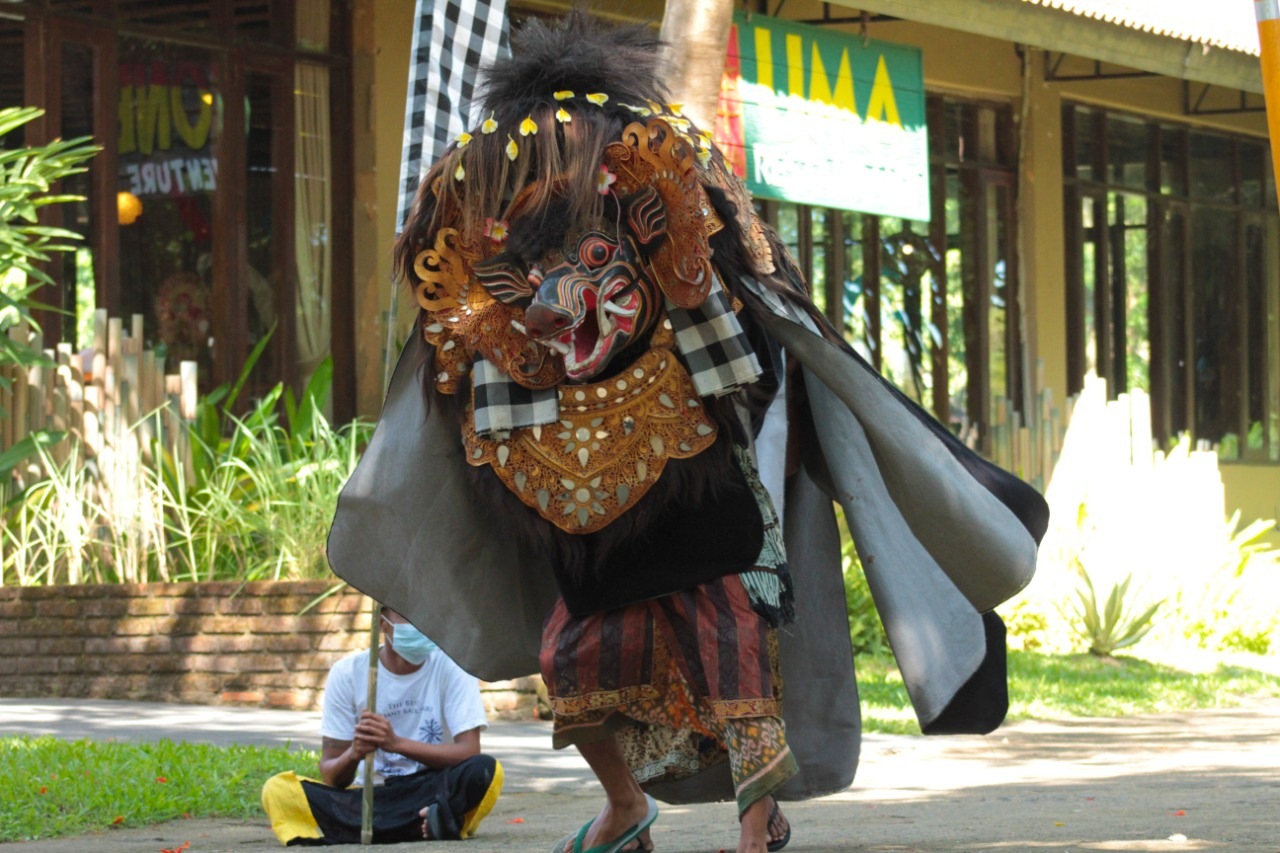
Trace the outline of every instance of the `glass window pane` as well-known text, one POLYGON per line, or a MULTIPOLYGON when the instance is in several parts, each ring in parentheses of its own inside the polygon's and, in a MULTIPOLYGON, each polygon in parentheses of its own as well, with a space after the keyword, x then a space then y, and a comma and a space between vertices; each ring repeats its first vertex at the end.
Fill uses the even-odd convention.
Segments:
POLYGON ((1266 371, 1264 380, 1266 391, 1266 428, 1268 439, 1268 458, 1273 461, 1280 460, 1280 290, 1273 286, 1268 288, 1265 283, 1280 280, 1280 219, 1270 215, 1265 221, 1265 225, 1262 278, 1265 300, 1266 326, 1265 331, 1266 371))
POLYGON ((273 0, 232 0, 232 17, 234 29, 238 37, 254 41, 271 42, 280 40, 273 31, 273 0))
POLYGON ((77 14, 86 15, 94 13, 96 9, 102 5, 100 0, 49 0, 49 5, 60 12, 72 12, 77 14))
POLYGON ((116 0, 120 18, 126 22, 194 30, 208 30, 212 27, 211 3, 207 0, 116 0))
POLYGON ((1108 170, 1107 181, 1110 185, 1145 189, 1147 185, 1148 127, 1146 121, 1109 114, 1107 126, 1107 162, 1108 170))
POLYGON ((891 217, 881 217, 881 332, 883 347, 881 372, 912 399, 927 405, 931 386, 928 375, 930 371, 926 358, 925 294, 928 290, 929 250, 926 237, 928 229, 927 223, 918 223, 891 217))
POLYGON ((966 106, 960 103, 949 101, 944 103, 943 114, 944 155, 948 160, 957 161, 963 161, 966 155, 963 136, 965 125, 965 118, 966 106))
POLYGON ((964 302, 961 221, 961 180, 953 171, 946 179, 946 241, 945 254, 948 366, 949 427, 959 433, 967 422, 968 392, 969 379, 964 319, 964 302))
POLYGON ((776 229, 781 240, 793 257, 799 259, 799 234, 798 209, 796 204, 789 202, 780 202, 776 204, 777 214, 777 220, 776 229))
POLYGON ((1192 352, 1192 317, 1188 302, 1188 220, 1182 206, 1167 208, 1163 224, 1162 247, 1162 265, 1165 276, 1164 285, 1170 310, 1170 339, 1171 363, 1169 371, 1171 395, 1169 434, 1176 435, 1192 430, 1192 422, 1189 418, 1188 399, 1193 383, 1190 378, 1194 375, 1189 367, 1195 361, 1192 352))
POLYGON ((1271 437, 1276 427, 1275 421, 1280 415, 1274 406, 1276 380, 1270 374, 1274 360, 1272 353, 1280 343, 1275 336, 1274 294, 1268 293, 1276 288, 1267 288, 1268 272, 1274 273, 1267 255, 1275 256, 1274 246, 1268 249, 1265 223, 1260 217, 1245 223, 1244 269, 1248 308, 1246 312, 1247 344, 1244 349, 1248 369, 1247 408, 1247 432, 1244 450, 1246 457, 1258 459, 1274 458, 1275 448, 1271 437))
POLYGON ((986 191, 986 210, 990 287, 989 303, 986 307, 989 339, 988 365, 991 396, 990 420, 992 424, 999 423, 1004 405, 1014 396, 1008 339, 1010 329, 1009 314, 1013 298, 1012 287, 1012 272, 1013 255, 1010 237, 1009 218, 1012 214, 1012 194, 1008 187, 988 184, 986 191))
POLYGON ((1195 438, 1219 445, 1219 455, 1228 459, 1238 458, 1240 445, 1240 339, 1237 301, 1235 243, 1235 213, 1197 206, 1192 211, 1192 313, 1194 326, 1195 438))
POLYGON ((1116 344, 1123 343, 1125 391, 1137 390, 1150 391, 1150 363, 1151 357, 1149 323, 1148 253, 1147 203, 1145 197, 1124 195, 1118 198, 1112 209, 1116 215, 1112 233, 1116 234, 1121 244, 1121 253, 1113 258, 1113 263, 1122 265, 1122 275, 1114 278, 1123 282, 1124 335, 1116 344))
POLYGON ((1265 187, 1263 205, 1270 210, 1276 210, 1280 197, 1277 193, 1274 165, 1274 155, 1268 146, 1264 160, 1265 187))
MULTIPOLYGON (((94 266, 96 261, 89 242, 93 232, 93 209, 90 200, 94 196, 90 170, 64 178, 61 188, 62 193, 81 196, 82 200, 59 205, 63 226, 81 235, 76 251, 56 255, 54 262, 59 268, 57 277, 62 287, 61 296, 45 300, 59 306, 69 313, 61 315, 61 329, 45 330, 46 337, 72 343, 77 349, 92 345, 93 313, 97 298, 94 266)), ((61 123, 57 135, 67 139, 93 135, 94 52, 90 46, 64 42, 61 60, 61 123)))
POLYGON ((1251 207, 1264 207, 1263 197, 1265 188, 1265 159, 1270 155, 1264 145, 1243 140, 1238 143, 1240 163, 1241 195, 1240 204, 1251 207))
POLYGON ((811 270, 808 271, 808 280, 813 300, 820 311, 827 314, 827 245, 826 210, 821 208, 806 208, 805 213, 809 218, 812 249, 811 270))
POLYGON ((1084 195, 1081 199, 1081 210, 1084 236, 1082 248, 1083 320, 1085 349, 1084 360, 1085 372, 1097 375, 1099 371, 1097 340, 1097 300, 1099 274, 1098 261, 1098 230, 1096 224, 1099 218, 1098 204, 1094 197, 1084 195))
MULTIPOLYGON (((273 77, 251 73, 247 80, 246 188, 247 204, 243 219, 248 253, 247 286, 247 345, 251 349, 270 333, 279 339, 285 332, 277 327, 279 299, 277 291, 285 276, 281 243, 276 232, 276 211, 286 210, 289 200, 281 197, 278 177, 281 167, 276 161, 277 135, 273 118, 281 108, 275 97, 278 88, 273 77)), ((279 362, 280 346, 267 346, 255 367, 250 396, 258 396, 289 374, 279 362)))
POLYGON ((220 143, 222 99, 217 68, 208 52, 131 40, 120 40, 120 125, 118 137, 119 164, 121 304, 124 315, 138 313, 146 317, 147 345, 163 349, 170 369, 183 360, 197 361, 203 386, 212 381, 212 350, 215 327, 210 294, 213 244, 214 196, 219 186, 217 151, 220 143))
POLYGON ((332 196, 333 190, 330 121, 331 116, 329 70, 326 66, 298 63, 295 72, 295 139, 294 148, 295 234, 297 281, 295 308, 297 352, 297 382, 303 387, 314 369, 329 355, 330 343, 333 276, 332 259, 332 196))
POLYGON ((301 50, 316 52, 327 52, 330 48, 330 0, 297 0, 296 15, 296 46, 301 50))
POLYGON ((1224 203, 1236 202, 1231 140, 1222 136, 1192 132, 1189 141, 1189 159, 1192 197, 1198 200, 1209 200, 1224 203))
POLYGON ((1161 146, 1160 189, 1162 193, 1183 196, 1187 195, 1187 160, 1188 134, 1185 129, 1165 125, 1161 130, 1161 146))
POLYGON ((865 245, 863 241, 864 226, 862 213, 845 213, 846 226, 844 235, 846 267, 844 274, 844 301, 843 308, 845 337, 864 358, 870 358, 865 342, 867 333, 866 311, 863 287, 864 277, 864 259, 865 245))
POLYGON ((976 115, 976 120, 974 124, 975 146, 974 156, 984 163, 997 163, 999 159, 997 148, 998 135, 997 128, 997 114, 995 110, 989 107, 977 107, 975 111, 976 115))
POLYGON ((1074 107, 1075 136, 1074 141, 1076 155, 1075 169, 1077 177, 1082 180, 1099 180, 1101 175, 1100 161, 1102 152, 1097 142, 1098 138, 1099 116, 1095 111, 1080 107, 1074 107))
MULTIPOLYGON (((0 19, 0 108, 16 107, 26 105, 24 66, 25 58, 25 25, 20 21, 0 19)), ((22 144, 24 131, 20 130, 15 134, 15 140, 9 140, 5 137, 0 137, 0 147, 22 144)))

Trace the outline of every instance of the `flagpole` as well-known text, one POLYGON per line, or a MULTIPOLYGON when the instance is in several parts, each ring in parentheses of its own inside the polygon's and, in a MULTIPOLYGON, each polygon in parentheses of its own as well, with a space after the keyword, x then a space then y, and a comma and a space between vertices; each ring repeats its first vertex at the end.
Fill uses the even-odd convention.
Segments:
MULTIPOLYGON (((364 757, 363 774, 361 844, 366 847, 372 844, 373 831, 374 769, 376 750, 364 757)), ((367 699, 367 709, 376 713, 376 696, 380 638, 380 605, 371 599, 371 615, 367 699)))
POLYGON ((1278 198, 1280 201, 1280 0, 1255 0, 1254 4, 1259 36, 1261 64, 1273 166, 1278 198))

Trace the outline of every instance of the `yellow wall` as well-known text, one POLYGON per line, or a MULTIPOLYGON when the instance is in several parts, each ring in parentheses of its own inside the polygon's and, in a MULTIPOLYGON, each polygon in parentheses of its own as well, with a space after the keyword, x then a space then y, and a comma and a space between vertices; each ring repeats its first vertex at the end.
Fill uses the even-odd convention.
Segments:
MULTIPOLYGON (((1241 511, 1242 525, 1259 518, 1280 522, 1280 465, 1219 464, 1219 469, 1224 484, 1227 513, 1237 509, 1241 511)), ((1280 547, 1280 525, 1274 524, 1268 538, 1273 546, 1280 547)))

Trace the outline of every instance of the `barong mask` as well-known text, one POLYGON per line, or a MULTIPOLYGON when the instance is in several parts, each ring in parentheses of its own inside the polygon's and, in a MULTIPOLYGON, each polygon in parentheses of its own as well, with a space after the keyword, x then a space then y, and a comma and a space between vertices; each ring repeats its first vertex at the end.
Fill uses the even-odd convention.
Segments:
MULTIPOLYGON (((605 205, 606 212, 617 211, 613 228, 604 220, 568 237, 564 246, 545 253, 529 264, 524 261, 519 251, 508 250, 475 265, 474 276, 495 299, 524 310, 523 332, 533 341, 560 355, 569 381, 586 381, 600 374, 617 354, 650 333, 661 311, 662 295, 649 273, 652 250, 666 237, 665 216, 656 192, 648 188, 630 199, 605 205)), ((523 240, 523 230, 539 231, 540 218, 530 215, 513 221, 511 245, 537 244, 536 233, 523 240)))
MULTIPOLYGON (((710 163, 710 141, 692 134, 689 121, 658 105, 624 108, 649 120, 627 123, 618 140, 605 145, 599 165, 588 174, 596 199, 584 204, 582 181, 562 172, 538 180, 538 165, 512 171, 522 156, 561 163, 574 159, 568 152, 533 147, 525 153, 510 133, 501 155, 505 164, 496 178, 472 163, 485 155, 474 134, 464 134, 442 166, 434 187, 438 228, 433 248, 420 252, 414 262, 419 303, 433 321, 423 327, 442 358, 436 386, 444 393, 453 393, 466 368, 465 353, 478 352, 524 388, 545 389, 562 381, 583 382, 600 376, 617 353, 646 338, 667 305, 685 309, 700 307, 714 286, 708 238, 724 227, 708 201, 697 165, 710 163), (485 175, 475 183, 504 192, 501 199, 476 198, 467 175, 485 175), (520 177, 536 179, 515 187, 520 177)), ((517 132, 534 139, 545 136, 568 147, 573 138, 562 129, 574 121, 563 105, 552 114, 549 106, 522 119, 517 132), (561 126, 543 129, 535 115, 561 126)), ((477 133, 498 136, 499 123, 489 118, 477 133)), ((602 109, 608 98, 600 93, 584 100, 602 109)), ((563 102, 577 96, 556 92, 563 102)))
POLYGON ((460 136, 427 176, 397 250, 401 269, 412 272, 423 337, 433 348, 429 390, 457 400, 466 460, 474 467, 489 467, 510 493, 560 531, 574 535, 598 532, 632 509, 656 484, 670 460, 696 457, 716 442, 719 424, 702 403, 756 381, 761 368, 734 313, 743 305, 717 279, 710 242, 726 230, 725 209, 749 254, 765 269, 770 252, 743 186, 730 174, 710 139, 681 114, 680 105, 659 103, 651 35, 635 28, 610 41, 544 32, 520 60, 491 70, 479 125, 460 136), (708 192, 720 192, 727 201, 717 212, 708 192))

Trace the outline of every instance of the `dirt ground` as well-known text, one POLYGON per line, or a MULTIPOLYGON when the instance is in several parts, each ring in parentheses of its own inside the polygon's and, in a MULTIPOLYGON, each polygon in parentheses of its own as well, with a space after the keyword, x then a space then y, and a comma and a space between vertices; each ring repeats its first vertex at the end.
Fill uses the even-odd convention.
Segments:
MULTIPOLYGON (((855 787, 841 794, 785 806, 794 828, 789 850, 924 853, 939 851, 1225 851, 1280 853, 1280 700, 1263 700, 1243 708, 1125 718, 1013 723, 987 737, 867 737, 855 787)), ((475 839, 443 846, 471 853, 548 850, 559 837, 592 817, 600 805, 597 790, 580 768, 548 758, 518 781, 509 770, 509 787, 475 839)), ((253 853, 281 849, 264 821, 192 820, 58 840, 0 845, 0 853, 159 853, 189 843, 185 853, 253 853)), ((659 852, 731 850, 736 840, 736 815, 730 803, 689 807, 664 806, 652 833, 659 852)), ((504 743, 499 725, 487 748, 500 755, 504 743)))

